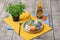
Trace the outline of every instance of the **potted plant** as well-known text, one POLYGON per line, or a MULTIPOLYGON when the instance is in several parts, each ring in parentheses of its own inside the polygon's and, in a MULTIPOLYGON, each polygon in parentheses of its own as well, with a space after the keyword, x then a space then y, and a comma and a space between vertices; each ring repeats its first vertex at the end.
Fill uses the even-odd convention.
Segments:
POLYGON ((19 21, 19 17, 22 13, 23 11, 24 13, 25 6, 21 1, 20 3, 13 5, 15 4, 9 4, 6 9, 6 11, 10 14, 11 14, 12 17, 14 21, 19 21))

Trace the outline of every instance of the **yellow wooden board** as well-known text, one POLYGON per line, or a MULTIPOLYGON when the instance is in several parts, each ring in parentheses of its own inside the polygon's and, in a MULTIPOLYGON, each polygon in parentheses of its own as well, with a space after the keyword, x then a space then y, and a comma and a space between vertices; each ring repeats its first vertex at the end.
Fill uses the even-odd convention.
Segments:
MULTIPOLYGON (((29 20, 37 20, 41 22, 40 20, 31 15, 30 17, 31 19, 28 18, 24 20, 24 17, 23 20, 21 20, 23 23, 21 26, 20 32, 20 36, 24 38, 25 40, 29 40, 33 38, 43 34, 47 32, 52 29, 52 28, 42 22, 42 23, 44 26, 43 30, 37 33, 33 34, 27 33, 23 28, 24 23, 29 20)), ((4 18, 4 20, 7 24, 11 26, 11 29, 12 27, 17 34, 19 33, 19 26, 20 28, 19 22, 14 22, 12 19, 12 17, 7 17, 9 18, 4 18)), ((30 15, 28 12, 23 13, 27 16, 26 14, 28 13, 30 15)), ((23 16, 23 15, 22 14, 22 16, 23 16)))

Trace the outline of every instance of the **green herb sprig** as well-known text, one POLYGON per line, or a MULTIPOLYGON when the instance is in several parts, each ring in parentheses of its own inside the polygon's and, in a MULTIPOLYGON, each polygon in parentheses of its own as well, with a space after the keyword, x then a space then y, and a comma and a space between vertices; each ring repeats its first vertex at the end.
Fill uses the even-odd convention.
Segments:
POLYGON ((22 14, 23 11, 24 13, 25 6, 21 1, 20 3, 13 5, 14 4, 9 4, 6 9, 6 11, 10 14, 15 17, 20 16, 18 15, 22 14))

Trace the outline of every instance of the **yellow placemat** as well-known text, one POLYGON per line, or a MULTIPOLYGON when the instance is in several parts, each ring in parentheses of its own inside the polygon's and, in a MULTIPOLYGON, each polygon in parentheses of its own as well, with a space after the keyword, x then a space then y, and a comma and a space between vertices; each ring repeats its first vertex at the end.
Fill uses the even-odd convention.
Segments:
MULTIPOLYGON (((25 40, 29 40, 33 38, 43 34, 47 32, 52 29, 52 28, 42 22, 44 26, 43 30, 35 34, 31 34, 26 32, 25 31, 23 28, 24 23, 30 19, 28 19, 22 20, 23 24, 21 25, 20 36, 24 38, 25 40)), ((7 18, 4 18, 4 20, 7 24, 11 26, 12 30, 13 28, 14 30, 18 35, 19 31, 19 26, 20 28, 19 22, 14 22, 11 16, 7 18)), ((40 21, 40 20, 31 15, 30 18, 31 16, 31 20, 36 20, 40 21)), ((26 15, 26 11, 24 14, 26 15)), ((28 12, 27 13, 30 15, 28 12)), ((23 16, 23 15, 22 14, 22 16, 23 16)))
MULTIPOLYGON (((23 28, 24 23, 21 27, 20 36, 24 38, 26 40, 28 40, 29 38, 29 40, 33 38, 43 34, 47 32, 52 29, 52 28, 42 22, 44 27, 45 28, 41 29, 43 30, 35 34, 31 34, 26 32, 25 31, 23 28)), ((32 19, 32 20, 36 20, 40 21, 40 20, 32 16, 31 15, 32 19)), ((27 21, 26 19, 24 22, 27 21)))

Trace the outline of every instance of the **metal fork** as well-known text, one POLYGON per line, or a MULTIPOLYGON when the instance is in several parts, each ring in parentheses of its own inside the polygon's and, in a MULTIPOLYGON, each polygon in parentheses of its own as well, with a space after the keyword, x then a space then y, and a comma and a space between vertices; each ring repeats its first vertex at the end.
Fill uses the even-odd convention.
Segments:
POLYGON ((23 24, 21 20, 19 23, 20 27, 19 28, 19 36, 20 34, 21 25, 23 24))

